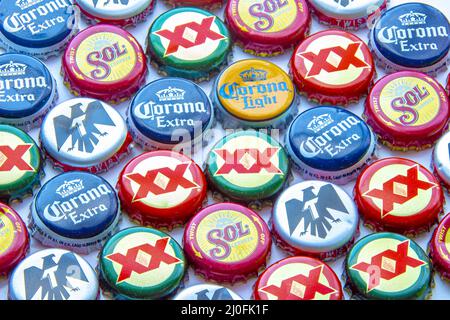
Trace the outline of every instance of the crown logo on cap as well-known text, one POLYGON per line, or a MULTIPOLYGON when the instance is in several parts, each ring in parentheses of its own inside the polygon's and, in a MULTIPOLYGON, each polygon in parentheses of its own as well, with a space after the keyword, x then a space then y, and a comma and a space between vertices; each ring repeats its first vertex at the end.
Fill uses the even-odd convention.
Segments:
POLYGON ((399 17, 399 19, 403 26, 407 26, 418 25, 426 24, 427 15, 424 14, 411 11, 410 13, 404 14, 399 17))
POLYGON ((24 75, 26 71, 27 67, 26 65, 18 63, 14 63, 13 61, 10 61, 10 63, 1 65, 0 68, 0 76, 4 77, 7 76, 15 76, 24 75))
POLYGON ((330 124, 334 122, 330 115, 329 114, 325 114, 316 117, 315 115, 312 120, 313 121, 310 121, 307 127, 308 129, 314 131, 312 132, 317 133, 326 127, 330 124))
POLYGON ((44 0, 17 0, 16 2, 16 6, 20 7, 20 9, 24 10, 30 7, 42 2, 44 0))
POLYGON ((70 196, 70 195, 80 191, 84 189, 82 180, 80 179, 76 179, 69 181, 65 181, 63 185, 62 185, 56 189, 56 193, 57 193, 63 198, 70 196))
POLYGON ((251 69, 247 70, 244 71, 240 73, 240 76, 243 81, 246 82, 263 81, 267 79, 267 71, 258 69, 254 69, 253 66, 251 69))
POLYGON ((170 101, 183 100, 184 98, 185 92, 186 91, 178 88, 167 87, 169 88, 165 89, 164 89, 157 92, 156 93, 160 101, 170 101))

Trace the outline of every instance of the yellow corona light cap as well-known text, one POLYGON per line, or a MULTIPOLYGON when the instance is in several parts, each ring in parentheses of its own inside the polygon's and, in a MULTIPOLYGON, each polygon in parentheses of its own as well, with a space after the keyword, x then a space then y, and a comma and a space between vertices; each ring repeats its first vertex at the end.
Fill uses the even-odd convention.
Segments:
POLYGON ((273 63, 257 59, 248 59, 239 61, 231 65, 220 74, 216 81, 213 91, 213 100, 217 107, 224 123, 227 127, 278 127, 289 122, 297 109, 295 105, 295 93, 294 86, 287 73, 273 63))

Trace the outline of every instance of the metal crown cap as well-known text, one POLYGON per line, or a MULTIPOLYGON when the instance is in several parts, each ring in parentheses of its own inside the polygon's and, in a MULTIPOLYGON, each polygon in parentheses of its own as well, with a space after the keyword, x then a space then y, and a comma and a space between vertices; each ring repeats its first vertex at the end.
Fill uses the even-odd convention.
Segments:
POLYGON ((86 260, 77 254, 70 251, 59 249, 46 249, 34 253, 28 256, 14 270, 9 279, 9 299, 14 300, 96 300, 99 294, 99 286, 96 273, 86 260))
POLYGON ((450 49, 450 26, 449 22, 443 13, 437 9, 429 5, 422 3, 407 3, 394 7, 383 13, 371 31, 371 43, 377 54, 379 53, 380 58, 396 65, 398 69, 410 69, 415 70, 435 65, 447 57, 450 49))
POLYGON ((278 240, 281 247, 291 253, 298 255, 307 255, 324 259, 333 259, 345 253, 347 248, 351 245, 358 234, 359 226, 359 215, 353 199, 340 187, 330 183, 319 181, 309 180, 292 185, 281 194, 274 205, 272 219, 272 231, 278 240))

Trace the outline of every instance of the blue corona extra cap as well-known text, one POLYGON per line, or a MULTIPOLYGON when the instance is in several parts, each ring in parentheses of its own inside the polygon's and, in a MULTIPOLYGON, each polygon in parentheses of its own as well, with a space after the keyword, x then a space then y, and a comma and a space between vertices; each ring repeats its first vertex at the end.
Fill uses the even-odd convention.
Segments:
POLYGON ((63 247, 81 253, 85 253, 95 249, 100 249, 103 241, 110 236, 115 230, 119 221, 120 213, 117 195, 115 191, 107 181, 100 177, 86 172, 70 172, 56 176, 43 186, 35 198, 32 206, 31 215, 32 220, 30 226, 32 235, 46 246, 63 247))
POLYGON ((211 128, 213 117, 213 110, 209 98, 201 88, 191 81, 179 78, 163 78, 155 81, 149 84, 140 90, 134 98, 129 109, 128 116, 128 125, 135 141, 146 149, 158 148, 165 149, 170 149, 177 144, 187 142, 186 139, 190 139, 192 145, 199 139, 211 128))
POLYGON ((58 53, 76 32, 79 18, 78 12, 75 8, 71 0, 11 0, 0 2, 0 44, 6 51, 25 53, 31 55, 43 57, 58 53))
POLYGON ((371 40, 375 55, 380 59, 389 67, 393 69, 412 69, 427 72, 435 71, 445 65, 450 48, 450 39, 449 35, 450 29, 449 23, 444 14, 432 6, 420 3, 409 3, 396 6, 384 13, 377 22, 371 33, 371 40))
POLYGON ((372 160, 376 145, 376 139, 371 130, 363 120, 356 115, 341 108, 321 106, 307 110, 299 115, 290 125, 286 139, 286 146, 290 156, 296 166, 305 177, 330 181, 341 184, 346 183, 355 178, 363 167, 372 160))
POLYGON ((24 130, 29 130, 40 125, 45 114, 51 109, 57 97, 56 86, 55 81, 46 66, 40 61, 32 57, 21 54, 4 54, 0 56, 0 122, 4 124, 10 124, 24 130))

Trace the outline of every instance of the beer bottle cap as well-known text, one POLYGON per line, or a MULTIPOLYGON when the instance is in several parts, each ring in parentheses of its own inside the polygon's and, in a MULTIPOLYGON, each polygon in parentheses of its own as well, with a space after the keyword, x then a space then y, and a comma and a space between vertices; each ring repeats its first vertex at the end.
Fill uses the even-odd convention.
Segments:
POLYGON ((170 229, 184 224, 196 213, 206 199, 206 179, 201 169, 196 163, 186 156, 176 152, 165 150, 146 152, 134 158, 124 167, 119 177, 117 187, 122 209, 133 219, 144 225, 150 225, 157 228, 166 228, 170 229))
POLYGON ((450 46, 450 25, 445 15, 437 9, 429 5, 422 3, 406 3, 394 7, 383 13, 376 23, 370 34, 370 42, 373 53, 379 64, 389 72, 403 70, 411 70, 429 73, 433 74, 438 71, 444 70, 448 61, 450 46))
POLYGON ((446 87, 447 91, 447 95, 450 96, 450 75, 449 73, 447 80, 447 85, 446 87))
POLYGON ((21 53, 42 58, 46 58, 58 55, 64 48, 70 39, 78 32, 79 12, 77 8, 73 5, 71 0, 12 0, 8 1, 1 1, 0 6, 0 46, 8 52, 21 53))
POLYGON ((374 154, 376 149, 376 137, 364 121, 352 112, 340 108, 329 106, 320 106, 303 112, 291 123, 286 136, 286 148, 295 166, 306 179, 313 179, 329 181, 339 184, 345 184, 356 178, 362 169, 375 158, 374 154))
POLYGON ((432 158, 432 165, 434 176, 438 177, 443 186, 448 190, 450 190, 450 156, 449 152, 450 138, 450 132, 447 132, 439 139, 433 151, 432 158))
POLYGON ((120 210, 116 192, 107 181, 96 175, 84 172, 75 171, 61 174, 53 178, 44 184, 36 196, 31 207, 30 231, 33 237, 45 246, 62 248, 85 254, 101 248, 102 244, 117 230, 120 217, 120 210))
POLYGON ((283 70, 273 63, 264 60, 254 59, 246 59, 234 63, 225 69, 217 78, 213 87, 212 95, 212 99, 218 111, 224 128, 267 128, 269 127, 280 128, 286 127, 298 110, 296 95, 294 86, 290 78, 283 70))
POLYGON ((359 212, 366 224, 376 230, 385 230, 412 236, 425 231, 429 231, 431 226, 438 222, 438 218, 443 209, 444 201, 444 195, 437 178, 423 166, 409 159, 391 157, 377 161, 368 166, 360 175, 356 183, 354 193, 359 212))
POLYGON ((54 105, 57 98, 57 89, 56 83, 47 67, 40 61, 30 56, 19 54, 7 54, 0 55, 0 86, 2 90, 0 97, 0 123, 12 125, 26 131, 30 130, 41 125, 43 117, 54 105))
POLYGON ((345 105, 359 101, 361 97, 366 95, 373 81, 375 73, 375 68, 371 52, 365 42, 351 33, 339 30, 326 30, 314 34, 303 41, 294 52, 290 62, 290 66, 294 81, 299 91, 307 96, 309 100, 322 104, 345 105))
POLYGON ((101 101, 88 98, 75 98, 59 104, 48 113, 44 120, 40 133, 41 144, 49 159, 53 162, 54 166, 65 171, 79 170, 97 173, 105 171, 117 163, 128 153, 131 137, 128 133, 125 121, 119 113, 109 105, 101 101))
POLYGON ((244 0, 229 0, 225 12, 225 20, 236 43, 246 52, 257 55, 264 56, 268 56, 279 55, 290 49, 303 40, 310 30, 311 18, 306 0, 264 1, 244 0))
POLYGON ((40 150, 34 140, 26 133, 19 129, 9 125, 0 125, 0 153, 3 160, 0 166, 0 200, 6 203, 14 201, 21 200, 25 197, 33 194, 34 189, 40 186, 40 179, 44 176, 43 165, 43 161, 40 150))
POLYGON ((59 249, 48 249, 39 251, 26 257, 13 271, 9 279, 9 300, 96 300, 99 295, 99 285, 96 273, 86 260, 77 254, 67 250, 59 249))
POLYGON ((222 5, 224 1, 225 0, 162 0, 168 5, 174 7, 200 7, 211 11, 217 9, 219 9, 222 5))
POLYGON ((3 276, 9 273, 26 255, 29 249, 29 236, 27 228, 20 216, 10 207, 0 202, 0 276, 3 276))
POLYGON ((127 0, 104 1, 94 0, 75 0, 75 2, 80 9, 81 13, 86 17, 89 22, 97 22, 113 24, 121 26, 127 26, 134 25, 145 20, 152 11, 156 1, 152 0, 135 0, 131 1, 127 0))
POLYGON ((183 251, 179 244, 166 233, 151 228, 139 227, 134 227, 120 231, 109 239, 100 253, 100 259, 99 270, 100 284, 104 294, 110 295, 116 299, 157 299, 166 297, 174 293, 182 283, 187 267, 183 251))
POLYGON ((448 280, 450 279, 450 235, 449 231, 450 223, 450 214, 447 214, 441 221, 436 229, 435 229, 429 244, 429 249, 430 257, 432 261, 434 269, 439 272, 442 278, 448 280))
POLYGON ((320 22, 326 25, 341 28, 343 29, 356 30, 362 27, 366 27, 368 23, 372 22, 383 12, 387 9, 388 0, 309 0, 309 5, 320 22))
POLYGON ((379 137, 382 143, 393 149, 405 151, 409 149, 418 150, 431 147, 440 136, 447 130, 449 114, 449 102, 444 90, 438 82, 425 74, 412 71, 402 71, 384 77, 377 81, 367 97, 364 115, 368 123, 379 137))
POLYGON ((292 185, 281 194, 274 205, 272 220, 272 231, 279 246, 293 255, 305 255, 315 257, 322 260, 330 260, 335 259, 345 254, 358 235, 359 223, 359 215, 353 199, 340 187, 327 182, 309 180, 292 185))
POLYGON ((208 12, 201 9, 190 7, 183 7, 170 10, 161 15, 154 21, 149 30, 147 38, 147 53, 151 57, 153 65, 157 67, 159 73, 165 76, 170 76, 186 78, 197 82, 207 80, 221 70, 228 63, 228 59, 231 52, 231 41, 228 30, 224 23, 216 16, 208 12))
POLYGON ((394 233, 383 232, 370 234, 357 242, 351 249, 346 258, 345 267, 346 289, 352 298, 361 299, 402 300, 408 300, 413 299, 422 300, 430 296, 432 279, 430 262, 426 254, 418 244, 404 236, 394 233))
POLYGON ((269 266, 258 278, 254 287, 254 300, 343 300, 343 293, 339 279, 331 267, 324 263, 313 258, 301 256, 296 256, 283 259, 269 266))
POLYGON ((127 122, 134 140, 145 149, 171 149, 185 145, 193 145, 204 140, 212 126, 214 112, 210 100, 204 91, 197 85, 189 80, 168 77, 153 81, 141 89, 132 100, 128 113, 127 122))
POLYGON ((219 285, 211 284, 199 284, 187 288, 178 293, 174 300, 243 300, 240 296, 230 289, 219 285))
POLYGON ((224 197, 243 202, 249 202, 271 198, 275 196, 285 186, 289 172, 289 163, 286 151, 275 139, 264 133, 251 130, 238 131, 222 138, 211 150, 208 155, 205 172, 210 183, 210 187, 221 193, 224 197))
POLYGON ((234 283, 238 281, 244 281, 249 278, 257 275, 259 270, 264 267, 271 250, 271 239, 269 230, 264 220, 257 214, 248 208, 232 203, 219 203, 203 209, 191 219, 185 229, 183 241, 186 257, 196 272, 207 280, 229 283, 234 283))
POLYGON ((119 27, 106 24, 99 24, 83 30, 69 43, 62 58, 62 69, 65 83, 76 96, 90 97, 114 103, 118 103, 129 98, 136 92, 145 81, 145 77, 147 73, 146 58, 141 46, 131 34, 119 27))

